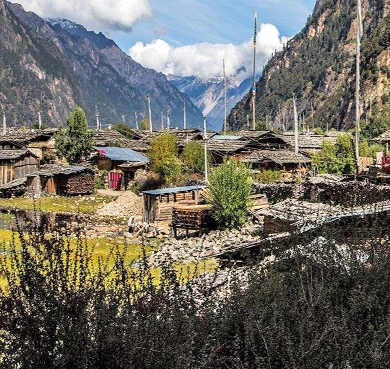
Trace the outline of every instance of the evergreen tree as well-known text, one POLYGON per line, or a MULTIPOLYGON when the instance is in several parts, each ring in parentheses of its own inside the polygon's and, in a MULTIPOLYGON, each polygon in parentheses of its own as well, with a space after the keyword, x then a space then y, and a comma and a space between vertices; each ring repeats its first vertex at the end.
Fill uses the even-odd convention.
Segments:
POLYGON ((92 150, 93 144, 93 139, 92 132, 89 131, 85 114, 83 110, 78 106, 70 115, 67 121, 68 128, 65 131, 61 124, 58 134, 55 137, 55 146, 57 154, 60 158, 65 158, 70 165, 79 164, 82 160, 86 159, 92 150))

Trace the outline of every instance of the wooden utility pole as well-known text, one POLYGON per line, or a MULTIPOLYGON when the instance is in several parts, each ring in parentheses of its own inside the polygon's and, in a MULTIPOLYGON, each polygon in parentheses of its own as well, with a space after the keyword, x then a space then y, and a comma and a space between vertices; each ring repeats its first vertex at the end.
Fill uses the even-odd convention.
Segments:
POLYGON ((258 15, 256 10, 255 15, 255 25, 254 29, 253 50, 254 48, 253 57, 253 75, 252 96, 252 106, 253 110, 252 125, 252 130, 256 130, 256 95, 257 91, 256 82, 256 58, 257 38, 257 25, 258 15))
POLYGON ((170 128, 170 107, 168 107, 167 110, 167 129, 169 132, 170 128))
POLYGON ((184 97, 183 110, 183 129, 186 130, 187 128, 186 112, 186 101, 184 97))
POLYGON ((226 92, 227 87, 226 78, 225 59, 223 59, 223 71, 224 89, 224 133, 226 136, 227 126, 227 90, 226 92))
POLYGON ((42 121, 41 112, 39 108, 38 113, 38 129, 41 130, 42 128, 42 121))
POLYGON ((96 105, 95 109, 96 125, 96 131, 98 131, 101 129, 100 122, 100 118, 99 120, 100 115, 98 110, 96 105))
POLYGON ((149 128, 150 132, 153 132, 152 122, 151 107, 150 95, 148 93, 147 95, 148 108, 149 120, 149 128))
POLYGON ((207 127, 206 118, 205 116, 203 120, 204 138, 204 158, 205 176, 205 181, 207 184, 208 180, 208 162, 207 158, 208 150, 208 144, 207 127))
POLYGON ((311 104, 312 120, 312 127, 314 131, 315 128, 314 113, 313 103, 311 100, 311 104))
POLYGON ((2 133, 4 137, 5 136, 7 132, 6 119, 6 115, 4 111, 3 113, 3 125, 2 123, 3 131, 2 133))
POLYGON ((355 146, 356 168, 356 175, 359 175, 360 159, 359 145, 360 139, 360 63, 361 43, 361 39, 363 31, 362 19, 361 0, 357 0, 357 35, 356 58, 356 110, 355 139, 355 146))
POLYGON ((295 98, 295 94, 293 94, 293 99, 294 117, 294 139, 295 137, 294 143, 295 155, 298 155, 299 153, 299 129, 298 116, 295 98))

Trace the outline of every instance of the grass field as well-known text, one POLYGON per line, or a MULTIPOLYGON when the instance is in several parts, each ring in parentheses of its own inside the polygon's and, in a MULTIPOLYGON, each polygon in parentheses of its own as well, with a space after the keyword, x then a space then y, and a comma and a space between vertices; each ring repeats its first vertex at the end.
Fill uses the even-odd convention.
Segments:
MULTIPOLYGON (((117 246, 119 251, 123 252, 126 247, 126 252, 124 260, 126 266, 130 266, 134 261, 138 262, 143 254, 144 249, 147 257, 153 250, 153 248, 147 245, 133 244, 125 244, 125 240, 120 238, 93 238, 87 240, 87 244, 90 249, 93 250, 92 256, 92 260, 95 267, 97 266, 99 257, 104 261, 110 256, 111 250, 117 246)), ((7 249, 8 247, 14 236, 17 244, 18 244, 19 236, 11 231, 4 230, 0 230, 0 244, 7 249)), ((204 259, 198 266, 198 272, 201 273, 215 271, 218 267, 217 261, 213 259, 204 259)), ((175 264, 174 267, 176 271, 182 273, 185 278, 194 273, 196 266, 194 263, 183 263, 181 264, 175 264)), ((157 284, 159 282, 161 270, 160 268, 153 268, 151 272, 157 284)), ((114 265, 114 260, 111 256, 108 263, 108 268, 112 268, 114 265)), ((4 287, 4 281, 0 276, 0 285, 4 287)), ((72 244, 76 246, 76 240, 71 240, 72 244)))
POLYGON ((5 209, 33 210, 35 208, 45 212, 78 212, 86 214, 94 214, 98 208, 104 204, 114 201, 117 198, 109 196, 92 195, 90 196, 62 197, 58 196, 45 197, 38 199, 26 198, 20 197, 8 199, 0 199, 0 208, 5 209))

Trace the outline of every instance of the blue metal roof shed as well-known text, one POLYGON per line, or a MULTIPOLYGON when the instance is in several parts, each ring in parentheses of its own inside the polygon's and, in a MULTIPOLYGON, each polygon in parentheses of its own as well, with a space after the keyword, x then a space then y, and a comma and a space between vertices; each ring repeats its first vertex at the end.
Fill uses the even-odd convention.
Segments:
POLYGON ((149 159, 142 155, 129 148, 109 147, 94 147, 94 149, 98 151, 101 155, 105 156, 113 161, 136 162, 141 162, 148 163, 149 159))
POLYGON ((213 137, 212 140, 221 140, 234 141, 242 139, 242 136, 225 135, 217 135, 213 137))
POLYGON ((181 187, 160 189, 149 191, 144 191, 143 194, 144 205, 143 214, 144 222, 148 224, 153 223, 156 221, 168 221, 172 220, 172 207, 180 203, 190 204, 189 203, 197 205, 199 200, 199 195, 200 191, 207 188, 207 186, 189 186, 185 187, 181 187))
POLYGON ((199 190, 207 188, 207 186, 187 186, 185 187, 168 188, 146 191, 143 192, 144 194, 160 196, 161 195, 166 195, 187 192, 199 190))

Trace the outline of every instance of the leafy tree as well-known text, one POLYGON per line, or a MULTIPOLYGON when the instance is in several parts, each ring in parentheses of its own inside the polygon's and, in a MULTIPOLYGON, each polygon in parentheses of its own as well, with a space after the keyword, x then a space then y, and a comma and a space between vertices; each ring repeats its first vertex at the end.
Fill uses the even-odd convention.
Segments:
MULTIPOLYGON (((39 129, 39 124, 38 122, 34 122, 32 125, 32 128, 35 129, 39 129)), ((45 129, 49 128, 49 126, 45 124, 42 124, 42 125, 41 129, 45 129)))
POLYGON ((64 157, 70 164, 79 164, 82 160, 86 159, 92 150, 93 144, 93 134, 89 131, 85 114, 83 110, 78 106, 70 115, 67 121, 68 128, 64 129, 60 124, 59 131, 55 137, 55 146, 57 154, 60 158, 64 157))
POLYGON ((355 161, 354 156, 354 149, 352 139, 347 134, 338 136, 336 144, 334 144, 328 140, 324 140, 322 148, 319 154, 315 155, 313 158, 314 163, 319 173, 340 174, 353 174, 354 172, 355 161))
POLYGON ((247 218, 247 214, 252 186, 252 179, 250 171, 243 163, 239 164, 234 160, 225 160, 223 164, 212 172, 210 178, 210 188, 212 208, 212 213, 213 217, 220 226, 231 228, 238 227, 246 223, 247 218))
POLYGON ((149 152, 149 156, 151 163, 151 169, 159 175, 160 179, 164 182, 170 182, 174 177, 180 173, 181 169, 181 164, 178 158, 178 150, 177 146, 176 137, 171 134, 165 133, 154 138, 151 143, 151 147, 149 152))
POLYGON ((120 133, 124 136, 129 139, 133 139, 134 137, 134 132, 131 127, 121 122, 119 123, 114 123, 112 127, 112 128, 120 133))
POLYGON ((361 122, 362 130, 362 136, 368 139, 372 139, 377 137, 386 131, 390 130, 390 102, 386 102, 381 106, 376 106, 373 108, 372 117, 368 122, 361 122))
POLYGON ((279 171, 268 170, 264 170, 259 173, 258 173, 256 177, 259 182, 264 184, 267 183, 273 183, 275 182, 283 179, 283 176, 281 172, 279 171))
MULTIPOLYGON (((190 169, 194 173, 198 173, 202 174, 205 168, 204 157, 204 148, 201 143, 192 141, 187 144, 183 150, 182 159, 186 167, 190 169)), ((210 158, 208 154, 208 163, 210 163, 210 158)))
POLYGON ((147 119, 143 119, 142 121, 141 119, 140 125, 140 129, 143 130, 149 130, 150 128, 149 120, 147 119))
POLYGON ((256 130, 260 131, 264 131, 267 130, 267 125, 266 121, 263 121, 261 120, 256 122, 256 130))

